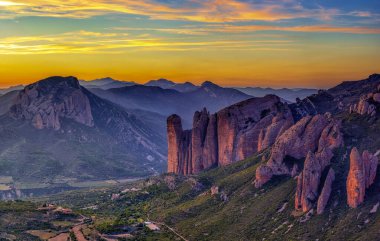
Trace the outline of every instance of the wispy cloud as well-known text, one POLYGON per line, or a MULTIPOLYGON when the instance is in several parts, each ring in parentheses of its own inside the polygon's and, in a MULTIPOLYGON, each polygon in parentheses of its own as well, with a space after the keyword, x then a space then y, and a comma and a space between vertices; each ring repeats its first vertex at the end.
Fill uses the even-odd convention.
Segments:
POLYGON ((181 38, 162 38, 147 36, 130 36, 126 33, 105 33, 81 31, 70 32, 54 35, 48 35, 28 36, 0 38, 0 54, 5 55, 9 54, 13 55, 30 54, 61 54, 74 53, 88 54, 105 53, 110 54, 121 53, 136 49, 144 51, 180 51, 221 49, 228 50, 245 50, 280 51, 289 50, 293 42, 289 40, 217 40, 212 41, 210 40, 205 41, 195 40, 188 40, 181 38))
POLYGON ((170 4, 152 0, 80 0, 82 1, 72 0, 61 1, 55 0, 11 0, 9 1, 0 1, 0 17, 5 18, 13 18, 23 16, 41 16, 56 17, 79 18, 85 18, 112 13, 133 14, 146 16, 151 19, 180 20, 202 22, 228 22, 251 21, 274 21, 301 18, 312 18, 330 20, 337 15, 350 14, 361 17, 369 17, 372 13, 361 11, 353 11, 349 13, 345 13, 338 9, 318 7, 312 9, 303 7, 299 2, 294 0, 280 1, 274 1, 270 0, 262 1, 248 2, 236 0, 187 0, 179 1, 175 4, 170 4))

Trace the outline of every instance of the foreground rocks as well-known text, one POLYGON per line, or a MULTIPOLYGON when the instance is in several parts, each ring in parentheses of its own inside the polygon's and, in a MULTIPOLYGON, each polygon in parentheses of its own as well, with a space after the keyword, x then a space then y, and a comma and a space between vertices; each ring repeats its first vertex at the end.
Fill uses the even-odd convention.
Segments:
POLYGON ((350 167, 347 179, 347 203, 351 208, 355 208, 359 205, 364 201, 365 193, 366 189, 372 185, 375 180, 378 162, 378 158, 367 151, 363 152, 362 157, 356 147, 351 150, 350 159, 350 167))
POLYGON ((226 108, 212 115, 205 109, 194 114, 192 130, 183 130, 180 116, 174 115, 170 116, 167 121, 168 141, 168 172, 176 173, 185 175, 198 173, 213 166, 223 166, 248 157, 259 151, 261 151, 272 145, 278 137, 288 129, 293 124, 293 120, 291 112, 287 105, 281 102, 279 97, 273 95, 269 95, 262 98, 253 98, 236 104, 226 108))

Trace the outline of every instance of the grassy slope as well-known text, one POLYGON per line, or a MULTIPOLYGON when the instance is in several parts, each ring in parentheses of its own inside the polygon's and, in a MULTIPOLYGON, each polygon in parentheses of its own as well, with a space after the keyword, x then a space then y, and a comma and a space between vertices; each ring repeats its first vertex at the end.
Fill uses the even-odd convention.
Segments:
POLYGON ((150 202, 152 218, 163 220, 168 224, 176 227, 183 235, 191 240, 264 240, 311 240, 315 239, 326 240, 376 240, 380 232, 380 214, 369 214, 369 211, 377 201, 378 197, 372 193, 377 193, 378 186, 368 191, 371 195, 361 207, 355 210, 349 209, 346 204, 344 190, 339 190, 342 185, 336 185, 325 214, 318 216, 314 215, 307 222, 300 222, 305 216, 299 216, 294 211, 294 197, 296 184, 295 180, 285 177, 278 177, 260 190, 254 188, 252 182, 259 158, 252 158, 222 169, 213 170, 198 177, 200 181, 207 180, 217 185, 228 194, 229 202, 222 202, 218 196, 202 195, 195 191, 191 191, 189 183, 185 182, 179 185, 175 193, 169 192, 150 202), (278 212, 285 203, 289 203, 283 212, 278 212), (363 225, 367 219, 369 224, 363 225), (248 167, 243 169, 243 165, 248 167), (334 203, 338 204, 335 208, 334 203))
MULTIPOLYGON (((294 197, 296 185, 296 181, 289 177, 279 177, 275 178, 261 189, 255 189, 251 182, 254 178, 256 169, 262 161, 262 155, 267 156, 269 151, 225 167, 221 167, 207 171, 197 176, 187 178, 168 175, 153 179, 155 184, 148 186, 146 181, 135 184, 144 189, 140 193, 128 194, 115 201, 110 201, 110 194, 121 190, 121 188, 96 190, 87 192, 77 191, 51 198, 62 203, 67 203, 74 207, 83 207, 94 203, 99 205, 99 209, 95 211, 86 211, 88 215, 95 215, 100 218, 97 225, 107 224, 107 228, 111 228, 137 215, 143 219, 163 222, 172 227, 189 240, 327 240, 377 240, 380 235, 380 210, 373 214, 369 212, 380 199, 380 170, 374 185, 368 190, 365 202, 358 209, 350 209, 346 204, 346 197, 345 184, 348 171, 349 151, 353 145, 358 146, 361 151, 365 148, 373 152, 379 147, 378 132, 380 128, 380 121, 370 123, 365 118, 355 115, 340 116, 343 120, 343 130, 345 138, 345 146, 336 151, 336 156, 332 161, 332 165, 336 173, 336 180, 333 185, 333 190, 327 207, 323 215, 312 215, 310 219, 304 222, 305 214, 294 212, 294 197), (222 201, 219 195, 212 196, 209 190, 212 185, 219 186, 219 191, 227 194, 228 198, 227 202, 222 201), (165 179, 175 178, 176 187, 170 190, 165 179), (279 212, 286 202, 286 207, 283 211, 279 212), (150 194, 142 194, 146 189, 150 194)), ((169 236, 162 234, 152 235, 150 238, 157 240, 167 240, 169 236)))

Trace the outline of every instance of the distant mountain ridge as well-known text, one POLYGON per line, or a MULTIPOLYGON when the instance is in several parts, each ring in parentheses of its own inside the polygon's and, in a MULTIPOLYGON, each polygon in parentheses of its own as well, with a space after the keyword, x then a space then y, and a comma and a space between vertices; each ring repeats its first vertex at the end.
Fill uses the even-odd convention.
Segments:
POLYGON ((20 90, 24 88, 24 86, 22 85, 15 85, 17 86, 13 86, 8 88, 0 89, 0 95, 3 95, 16 90, 20 90))
POLYGON ((176 83, 172 81, 165 79, 160 79, 156 80, 152 80, 143 85, 147 86, 151 86, 160 87, 164 89, 172 89, 176 90, 180 92, 190 92, 195 90, 200 87, 198 86, 197 86, 190 82, 180 83, 176 83))
POLYGON ((116 80, 110 77, 105 77, 107 78, 102 78, 88 81, 80 80, 79 83, 83 86, 89 88, 99 88, 103 89, 120 88, 122 87, 136 85, 136 83, 134 82, 124 81, 116 80))
POLYGON ((234 88, 238 90, 249 95, 251 95, 257 97, 264 97, 265 95, 272 94, 276 95, 288 101, 292 102, 296 102, 296 98, 303 99, 307 97, 318 92, 318 89, 296 88, 292 89, 286 88, 276 89, 272 88, 252 87, 236 87, 234 88))
POLYGON ((99 88, 91 88, 90 91, 103 98, 118 104, 124 108, 135 109, 139 109, 158 113, 162 115, 168 116, 174 113, 180 114, 184 119, 186 124, 191 124, 193 112, 206 106, 212 113, 222 108, 240 101, 250 98, 251 96, 245 94, 237 90, 229 88, 224 88, 212 83, 206 81, 199 87, 192 91, 186 92, 182 92, 172 89, 167 89, 157 86, 136 85, 120 88, 116 88, 107 90, 103 90, 99 88))

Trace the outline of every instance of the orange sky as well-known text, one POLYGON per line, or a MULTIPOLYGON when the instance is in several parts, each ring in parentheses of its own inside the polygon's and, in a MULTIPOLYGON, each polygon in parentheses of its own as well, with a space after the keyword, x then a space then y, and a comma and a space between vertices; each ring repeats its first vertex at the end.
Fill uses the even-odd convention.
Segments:
POLYGON ((338 1, 319 1, 318 5, 310 1, 262 1, 234 0, 187 0, 176 2, 157 0, 132 1, 128 0, 93 0, 57 2, 53 0, 32 1, 28 0, 0 1, 0 87, 30 83, 52 75, 75 76, 81 79, 93 79, 110 76, 116 79, 144 83, 152 79, 165 78, 178 82, 190 81, 197 84, 207 80, 226 86, 301 87, 327 88, 345 80, 362 79, 371 74, 380 71, 378 56, 380 52, 380 23, 379 4, 368 1, 364 1, 359 4, 354 1, 348 1, 343 5, 338 1))

